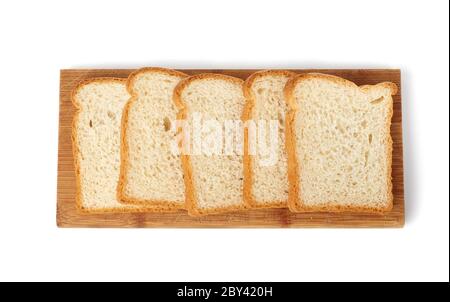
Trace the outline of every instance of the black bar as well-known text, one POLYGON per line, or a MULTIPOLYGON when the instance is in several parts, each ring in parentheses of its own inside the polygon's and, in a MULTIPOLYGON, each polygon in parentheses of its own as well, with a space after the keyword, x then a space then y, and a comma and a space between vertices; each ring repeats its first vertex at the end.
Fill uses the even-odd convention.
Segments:
POLYGON ((409 295, 413 295, 416 298, 423 296, 428 301, 433 296, 441 297, 443 292, 448 293, 449 283, 302 283, 236 282, 232 283, 208 282, 198 282, 186 283, 180 282, 170 283, 157 282, 153 283, 0 283, 0 300, 3 295, 9 296, 8 292, 15 295, 16 300, 29 295, 36 299, 40 297, 49 297, 49 294, 63 293, 71 299, 87 299, 98 298, 103 299, 109 297, 128 300, 134 297, 150 301, 155 298, 203 301, 225 301, 237 298, 249 300, 274 300, 279 301, 304 300, 308 297, 320 299, 340 299, 364 301, 376 299, 389 300, 396 298, 402 299, 409 295))

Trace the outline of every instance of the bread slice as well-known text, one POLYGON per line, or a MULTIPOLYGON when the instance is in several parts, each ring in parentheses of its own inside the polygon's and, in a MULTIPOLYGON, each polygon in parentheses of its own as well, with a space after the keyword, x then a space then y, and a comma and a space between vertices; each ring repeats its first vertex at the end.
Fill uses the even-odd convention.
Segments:
POLYGON ((287 157, 285 146, 285 118, 287 105, 284 97, 283 90, 287 81, 296 74, 290 71, 272 70, 254 72, 244 83, 244 94, 246 98, 246 104, 242 121, 253 121, 257 129, 254 133, 249 133, 250 127, 245 128, 244 179, 244 199, 252 208, 270 208, 287 206, 288 194, 287 157), (277 140, 271 139, 270 123, 277 122, 277 140), (254 143, 254 152, 250 155, 249 134, 255 136, 254 143), (259 145, 259 138, 264 135, 264 145, 259 145), (266 146, 265 152, 261 151, 261 146, 266 146), (263 125, 260 121, 264 121, 263 125))
MULTIPOLYGON (((185 175, 186 193, 186 204, 189 215, 195 216, 237 210, 246 208, 243 198, 243 155, 236 146, 240 143, 236 141, 235 148, 231 148, 229 153, 221 147, 219 152, 205 152, 202 145, 200 150, 195 150, 194 142, 188 153, 181 156, 185 175)), ((192 131, 188 138, 197 136, 203 145, 208 138, 208 129, 199 133, 192 133, 195 129, 194 120, 196 114, 201 120, 202 127, 208 122, 218 121, 218 128, 223 130, 226 122, 230 121, 240 123, 245 102, 242 89, 243 81, 237 78, 216 74, 200 74, 188 78, 178 84, 174 92, 174 101, 179 110, 178 119, 185 121, 185 131, 192 131)), ((239 137, 242 141, 243 134, 239 137)))
POLYGON ((143 68, 131 74, 127 82, 127 88, 132 97, 125 107, 122 125, 122 146, 120 179, 118 189, 119 199, 124 203, 142 205, 152 205, 172 209, 183 209, 185 205, 185 190, 181 165, 179 155, 173 152, 172 145, 176 134, 174 125, 176 118, 176 109, 172 101, 173 88, 187 75, 174 70, 159 68, 143 68))
POLYGON ((74 117, 72 130, 73 152, 77 186, 76 201, 77 207, 83 212, 93 213, 98 212, 139 212, 152 210, 144 207, 123 205, 116 199, 116 190, 119 177, 120 147, 120 126, 123 108, 130 97, 126 90, 126 79, 108 78, 97 78, 81 82, 72 92, 72 101, 77 110, 74 117))
POLYGON ((392 149, 392 140, 390 134, 390 127, 393 110, 393 96, 398 92, 395 84, 387 82, 359 87, 353 83, 338 77, 321 74, 304 74, 289 80, 285 87, 285 94, 289 109, 287 124, 287 141, 289 178, 290 187, 289 206, 292 211, 343 211, 382 212, 391 210, 393 201, 391 175, 392 149))

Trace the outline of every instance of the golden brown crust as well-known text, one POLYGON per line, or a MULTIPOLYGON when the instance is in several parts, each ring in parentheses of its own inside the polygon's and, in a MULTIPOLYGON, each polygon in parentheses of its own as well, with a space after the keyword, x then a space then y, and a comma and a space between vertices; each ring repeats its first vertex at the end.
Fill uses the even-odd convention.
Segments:
POLYGON ((329 204, 325 206, 307 206, 303 204, 300 198, 300 189, 298 185, 300 180, 299 171, 301 167, 296 157, 295 136, 295 117, 298 106, 295 100, 294 93, 294 89, 299 82, 309 79, 325 79, 333 82, 342 85, 365 91, 374 87, 384 87, 391 90, 391 95, 395 95, 398 91, 397 87, 394 83, 388 82, 379 83, 375 85, 368 85, 358 86, 354 83, 345 79, 335 76, 317 73, 312 73, 308 74, 302 74, 290 79, 285 86, 284 92, 288 108, 288 112, 286 120, 286 145, 288 156, 288 170, 289 192, 288 206, 291 211, 296 212, 357 212, 380 213, 392 210, 393 205, 392 182, 392 139, 390 133, 391 120, 393 112, 393 103, 391 100, 388 117, 386 120, 386 125, 388 136, 386 139, 387 148, 388 174, 386 178, 388 183, 387 183, 389 198, 386 208, 377 208, 361 206, 347 206, 335 204, 329 204))
POLYGON ((173 99, 176 106, 179 110, 187 108, 185 104, 181 99, 181 93, 185 88, 185 87, 193 82, 198 80, 209 79, 214 79, 227 81, 239 85, 243 85, 244 81, 241 79, 226 75, 222 74, 206 73, 194 75, 186 78, 178 83, 174 90, 173 99))
POLYGON ((126 138, 127 127, 129 120, 129 113, 131 106, 135 103, 137 96, 133 88, 134 82, 137 76, 144 73, 161 73, 183 78, 188 76, 181 72, 174 70, 156 67, 146 67, 137 70, 129 75, 127 82, 127 89, 130 95, 130 99, 125 106, 122 117, 121 138, 121 145, 120 156, 121 160, 119 181, 117 188, 117 198, 121 203, 133 205, 148 205, 155 209, 155 211, 174 211, 185 208, 184 204, 172 201, 164 200, 159 200, 141 199, 126 195, 125 188, 127 184, 126 176, 128 173, 129 166, 128 157, 128 144, 126 138))
POLYGON ((81 88, 92 83, 109 83, 113 82, 125 84, 127 80, 122 78, 93 78, 82 81, 72 90, 71 101, 76 109, 73 120, 72 127, 72 146, 74 162, 76 187, 76 195, 75 200, 77 209, 82 213, 90 214, 101 213, 121 213, 144 212, 160 212, 172 211, 172 209, 165 209, 158 207, 123 207, 101 208, 87 208, 83 205, 81 184, 80 165, 78 156, 79 152, 78 143, 77 126, 79 114, 81 110, 81 106, 78 102, 76 95, 81 88))
MULTIPOLYGON (((245 202, 241 205, 209 209, 202 209, 198 207, 192 167, 190 159, 190 155, 182 154, 181 159, 184 176, 186 195, 186 208, 190 216, 200 216, 210 214, 217 214, 226 212, 243 210, 248 208, 245 202)), ((217 79, 231 82, 242 86, 244 82, 243 80, 226 75, 209 73, 204 73, 189 77, 179 82, 174 90, 173 97, 174 104, 175 104, 179 111, 177 115, 177 120, 186 120, 188 115, 188 108, 182 98, 182 93, 184 89, 194 81, 208 79, 217 79)), ((178 131, 182 131, 181 127, 176 130, 178 131)))
MULTIPOLYGON (((249 146, 248 129, 244 127, 244 154, 243 158, 244 174, 244 183, 243 188, 244 200, 250 208, 279 208, 287 206, 287 200, 279 200, 269 201, 262 203, 258 202, 254 199, 252 191, 253 183, 253 175, 252 170, 253 163, 252 156, 249 155, 249 146)), ((245 122, 253 118, 253 110, 256 103, 256 98, 252 90, 252 86, 256 80, 266 76, 283 76, 291 78, 297 75, 297 73, 285 70, 263 70, 254 73, 248 77, 244 83, 243 90, 246 101, 242 116, 242 121, 245 122)))
POLYGON ((295 152, 295 134, 293 130, 295 126, 294 122, 296 110, 292 108, 295 106, 289 106, 290 103, 293 104, 295 103, 291 100, 291 92, 289 92, 293 89, 294 77, 286 83, 284 91, 285 95, 285 99, 287 103, 286 125, 285 132, 285 141, 288 160, 288 183, 289 187, 288 194, 288 206, 291 212, 298 212, 302 210, 297 207, 297 202, 299 194, 298 179, 298 163, 295 152))
POLYGON ((81 107, 76 98, 76 96, 80 89, 89 84, 94 83, 105 83, 114 82, 118 83, 125 84, 127 80, 124 78, 114 78, 102 77, 98 77, 96 78, 86 79, 82 81, 79 82, 72 91, 71 96, 71 100, 76 109, 78 110, 82 109, 79 107, 81 107))
POLYGON ((146 206, 135 206, 123 207, 99 208, 93 208, 77 207, 78 211, 83 214, 93 214, 116 213, 166 213, 179 211, 181 209, 177 209, 161 207, 145 205, 146 206))
POLYGON ((176 70, 158 67, 145 67, 136 70, 129 75, 127 81, 127 89, 130 95, 134 96, 134 90, 132 86, 134 83, 136 79, 136 77, 142 74, 147 73, 159 73, 172 76, 184 78, 188 76, 187 74, 181 72, 176 70))

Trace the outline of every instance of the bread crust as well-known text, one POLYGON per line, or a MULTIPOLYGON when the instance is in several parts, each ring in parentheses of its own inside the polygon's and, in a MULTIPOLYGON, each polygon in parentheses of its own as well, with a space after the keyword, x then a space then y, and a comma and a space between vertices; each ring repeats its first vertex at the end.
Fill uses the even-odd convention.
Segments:
POLYGON ((137 95, 133 88, 134 81, 138 75, 146 73, 160 73, 184 78, 188 75, 175 70, 157 67, 146 67, 137 70, 130 74, 126 82, 127 91, 130 95, 130 99, 125 106, 122 116, 121 130, 120 173, 117 189, 117 198, 121 203, 135 205, 142 205, 140 206, 151 205, 155 212, 159 212, 176 211, 185 208, 185 205, 176 202, 165 200, 141 199, 126 195, 125 188, 127 184, 127 176, 129 167, 128 154, 129 147, 126 139, 127 131, 127 127, 129 120, 129 111, 137 99, 137 95))
POLYGON ((81 182, 80 163, 78 158, 79 152, 77 125, 80 112, 82 110, 81 106, 78 102, 76 96, 80 89, 85 86, 92 83, 119 83, 126 84, 127 79, 121 78, 91 78, 93 79, 82 80, 72 91, 71 96, 71 100, 76 110, 75 111, 72 126, 72 147, 74 162, 76 189, 76 195, 75 200, 76 206, 79 212, 87 214, 104 213, 121 213, 144 212, 167 211, 166 209, 155 207, 122 207, 100 208, 88 208, 83 205, 81 182))
POLYGON ((310 79, 324 79, 342 85, 361 90, 365 92, 375 87, 383 87, 391 90, 391 95, 397 94, 398 90, 396 84, 389 82, 384 82, 373 85, 368 85, 358 86, 354 83, 345 79, 331 75, 316 73, 310 73, 308 74, 301 74, 289 80, 285 85, 284 92, 288 108, 288 112, 286 120, 286 145, 288 156, 288 172, 289 190, 288 207, 293 212, 354 212, 381 213, 387 212, 391 210, 393 206, 392 179, 392 138, 390 134, 390 129, 393 112, 393 101, 389 103, 389 110, 385 125, 388 134, 386 138, 387 152, 386 156, 388 168, 386 177, 388 192, 388 202, 385 208, 378 208, 362 206, 342 205, 332 203, 325 206, 306 206, 300 198, 300 189, 298 185, 300 180, 299 172, 301 165, 296 157, 295 136, 295 116, 298 109, 298 105, 295 100, 294 93, 294 89, 299 82, 310 79))
MULTIPOLYGON (((248 207, 243 198, 242 205, 224 207, 209 209, 202 209, 198 208, 195 185, 193 178, 193 172, 190 157, 190 155, 182 154, 181 159, 184 175, 186 194, 186 208, 189 215, 194 217, 212 214, 216 214, 247 209, 248 207)), ((233 77, 221 74, 205 73, 191 76, 179 82, 175 89, 174 88, 173 99, 174 103, 178 109, 177 120, 186 120, 187 118, 189 109, 183 100, 181 96, 184 89, 193 82, 195 81, 207 79, 217 79, 226 81, 243 86, 244 81, 238 78, 233 77)), ((180 127, 178 131, 182 130, 180 127)))
MULTIPOLYGON (((250 208, 282 208, 288 206, 288 200, 279 200, 267 201, 263 203, 258 203, 253 196, 253 159, 249 152, 249 146, 248 129, 244 127, 244 155, 243 159, 244 171, 244 184, 243 188, 244 200, 250 208)), ((298 74, 287 70, 263 70, 254 73, 247 78, 244 83, 243 90, 246 102, 242 116, 242 121, 245 122, 253 118, 253 110, 256 103, 256 98, 251 88, 255 81, 266 76, 284 76, 291 78, 298 74)))

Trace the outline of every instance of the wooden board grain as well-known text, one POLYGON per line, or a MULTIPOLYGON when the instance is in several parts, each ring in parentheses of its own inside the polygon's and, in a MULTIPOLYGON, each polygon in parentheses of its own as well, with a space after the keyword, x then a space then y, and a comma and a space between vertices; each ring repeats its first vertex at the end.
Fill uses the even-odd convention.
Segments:
MULTIPOLYGON (((78 212, 75 205, 75 178, 73 162, 71 139, 71 128, 74 111, 70 98, 71 91, 81 80, 97 77, 118 77, 125 78, 134 70, 128 69, 72 69, 61 70, 60 77, 59 147, 58 166, 57 205, 57 226, 62 227, 209 227, 400 227, 404 225, 403 161, 402 138, 401 82, 399 69, 350 69, 292 70, 299 73, 308 72, 321 72, 336 75, 352 81, 359 85, 390 81, 396 83, 399 88, 399 92, 394 98, 394 113, 392 121, 391 132, 393 140, 393 161, 392 168, 394 203, 392 211, 383 215, 373 214, 343 213, 292 213, 285 209, 269 209, 251 210, 229 214, 213 215, 196 218, 188 216, 185 211, 181 211, 173 213, 128 213, 84 214, 78 212)), ((244 79, 256 70, 181 70, 188 74, 195 74, 205 72, 221 73, 244 79)))

